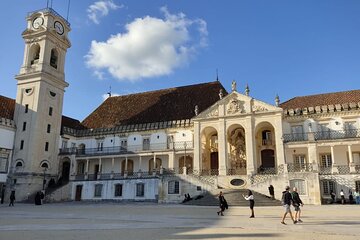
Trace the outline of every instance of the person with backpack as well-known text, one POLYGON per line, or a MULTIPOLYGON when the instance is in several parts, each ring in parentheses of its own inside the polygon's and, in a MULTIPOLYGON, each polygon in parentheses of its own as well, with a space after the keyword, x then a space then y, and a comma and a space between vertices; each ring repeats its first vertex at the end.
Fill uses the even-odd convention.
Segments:
POLYGON ((285 220, 286 217, 288 213, 289 213, 292 220, 295 225, 297 222, 298 221, 294 220, 290 207, 292 203, 293 202, 291 193, 289 192, 290 188, 289 186, 286 186, 285 191, 282 192, 282 205, 284 206, 285 212, 282 218, 281 224, 282 224, 286 225, 285 220))
POLYGON ((292 196, 293 204, 295 211, 295 215, 294 217, 295 221, 300 222, 301 224, 302 220, 300 218, 301 211, 300 206, 302 207, 303 205, 303 203, 299 196, 298 192, 296 187, 294 187, 292 193, 291 192, 292 196))

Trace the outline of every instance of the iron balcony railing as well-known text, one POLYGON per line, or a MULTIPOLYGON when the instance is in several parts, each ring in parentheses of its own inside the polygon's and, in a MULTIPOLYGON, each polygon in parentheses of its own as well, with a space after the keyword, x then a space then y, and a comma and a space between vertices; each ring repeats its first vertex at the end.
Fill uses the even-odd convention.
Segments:
POLYGON ((313 139, 317 141, 320 140, 328 140, 339 139, 356 138, 360 138, 360 129, 352 129, 350 130, 329 131, 314 132, 306 133, 300 133, 284 134, 283 137, 284 142, 291 142, 306 141, 310 139, 310 135, 313 134, 313 139))
POLYGON ((123 154, 127 154, 136 152, 151 151, 174 150, 180 150, 193 149, 193 141, 185 141, 183 142, 162 143, 154 144, 150 144, 123 146, 104 147, 100 148, 62 148, 58 151, 60 155, 71 155, 75 154, 77 156, 91 156, 102 155, 123 154))
POLYGON ((293 163, 289 163, 288 162, 287 167, 288 172, 312 172, 313 170, 313 164, 311 163, 301 163, 297 164, 293 163))

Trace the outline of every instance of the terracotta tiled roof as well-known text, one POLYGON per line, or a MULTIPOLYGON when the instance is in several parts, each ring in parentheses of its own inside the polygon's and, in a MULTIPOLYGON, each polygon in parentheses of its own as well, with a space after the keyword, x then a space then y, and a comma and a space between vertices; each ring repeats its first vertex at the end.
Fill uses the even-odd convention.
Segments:
POLYGON ((212 105, 219 100, 219 92, 221 88, 226 96, 226 91, 219 81, 193 85, 166 89, 127 95, 122 96, 110 97, 107 99, 81 123, 88 128, 107 128, 114 127, 118 125, 148 123, 176 120, 185 119, 189 119, 195 116, 194 109, 197 104, 199 113, 212 105))
POLYGON ((301 96, 293 98, 287 101, 280 104, 280 107, 284 109, 291 109, 311 107, 321 106, 326 105, 331 105, 349 103, 359 103, 360 101, 360 90, 352 90, 350 91, 338 92, 321 94, 305 96, 301 96))
POLYGON ((62 127, 66 127, 78 130, 85 129, 86 129, 86 127, 82 125, 80 121, 66 116, 62 116, 62 121, 61 123, 62 127))
POLYGON ((4 118, 13 120, 14 116, 15 106, 15 100, 10 98, 5 97, 0 95, 0 118, 4 118))

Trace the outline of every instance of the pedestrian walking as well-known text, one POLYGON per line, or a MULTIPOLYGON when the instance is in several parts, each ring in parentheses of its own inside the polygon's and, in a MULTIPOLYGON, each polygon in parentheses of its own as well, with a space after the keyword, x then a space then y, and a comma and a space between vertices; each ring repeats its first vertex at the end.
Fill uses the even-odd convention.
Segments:
POLYGON ((332 201, 331 203, 334 204, 336 199, 336 194, 332 191, 334 190, 330 190, 330 194, 332 201))
POLYGON ((294 187, 292 193, 292 199, 295 212, 295 216, 294 217, 295 221, 299 222, 303 222, 300 217, 301 213, 301 209, 300 206, 303 207, 303 203, 299 196, 298 192, 296 187, 294 187))
POLYGON ((284 189, 286 190, 282 192, 282 203, 284 207, 285 212, 282 218, 281 223, 282 224, 286 225, 285 220, 285 219, 288 213, 289 214, 294 224, 295 224, 298 222, 294 220, 290 207, 292 202, 292 196, 290 192, 289 193, 290 187, 288 186, 284 189))
POLYGON ((341 204, 345 204, 345 195, 343 189, 341 189, 340 194, 341 200, 341 204))
POLYGON ((254 214, 254 207, 255 201, 254 203, 254 198, 253 194, 251 190, 248 190, 248 192, 247 196, 243 195, 244 198, 249 201, 250 204, 251 214, 250 218, 254 218, 255 217, 254 214))
POLYGON ((221 190, 218 197, 219 201, 219 205, 220 211, 217 212, 218 215, 224 216, 223 211, 224 213, 225 209, 228 209, 228 205, 225 198, 224 197, 223 193, 222 192, 221 190))
POLYGON ((12 191, 10 195, 10 201, 9 206, 14 206, 15 196, 15 191, 12 191))
POLYGON ((354 195, 356 204, 360 204, 360 194, 358 189, 357 188, 354 192, 354 195))

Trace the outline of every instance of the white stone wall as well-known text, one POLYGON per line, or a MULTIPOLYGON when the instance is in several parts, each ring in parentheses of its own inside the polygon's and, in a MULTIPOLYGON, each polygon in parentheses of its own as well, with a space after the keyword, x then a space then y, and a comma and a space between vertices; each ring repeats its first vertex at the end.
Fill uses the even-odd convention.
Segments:
POLYGON ((98 181, 77 181, 72 183, 72 200, 75 200, 76 188, 77 185, 83 185, 81 200, 124 200, 147 201, 157 201, 158 197, 159 189, 159 179, 151 178, 153 179, 136 179, 120 180, 98 181), (136 197, 136 183, 141 183, 145 184, 143 197, 136 197), (103 184, 102 191, 102 197, 94 197, 95 185, 97 184, 103 184), (115 188, 115 184, 122 184, 122 197, 114 197, 115 188))

